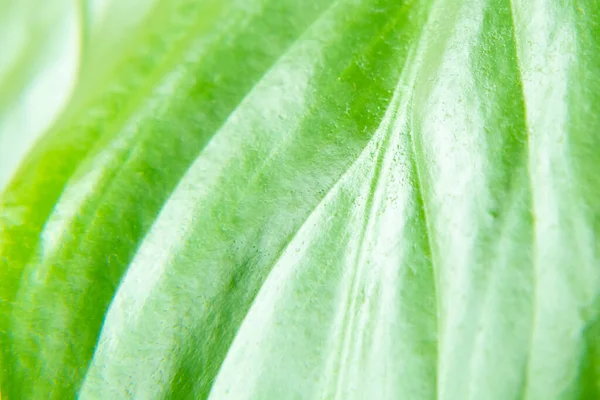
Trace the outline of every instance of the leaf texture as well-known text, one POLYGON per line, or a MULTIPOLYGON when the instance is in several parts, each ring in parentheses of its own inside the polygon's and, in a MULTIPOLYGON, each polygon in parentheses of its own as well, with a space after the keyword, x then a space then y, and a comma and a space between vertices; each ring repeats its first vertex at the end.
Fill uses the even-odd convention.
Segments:
POLYGON ((199 398, 274 399, 289 398, 360 399, 592 399, 600 396, 600 266, 599 261, 600 189, 600 6, 593 1, 521 0, 340 0, 300 2, 295 0, 211 1, 145 1, 130 19, 119 13, 136 2, 108 3, 102 15, 98 3, 87 3, 78 80, 64 110, 28 153, 0 198, 1 392, 5 398, 199 398))

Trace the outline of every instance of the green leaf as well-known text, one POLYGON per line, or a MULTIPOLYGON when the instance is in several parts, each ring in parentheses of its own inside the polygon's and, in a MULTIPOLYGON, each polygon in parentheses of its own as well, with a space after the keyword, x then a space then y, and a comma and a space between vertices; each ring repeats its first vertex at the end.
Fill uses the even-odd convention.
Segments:
POLYGON ((600 69, 600 5, 593 1, 523 0, 244 0, 186 0, 55 2, 56 12, 43 21, 31 17, 36 4, 29 0, 19 7, 0 0, 2 32, 28 32, 0 60, 0 397, 4 399, 122 398, 351 399, 591 399, 600 397, 600 69), (57 91, 32 90, 38 82, 62 83, 57 91))

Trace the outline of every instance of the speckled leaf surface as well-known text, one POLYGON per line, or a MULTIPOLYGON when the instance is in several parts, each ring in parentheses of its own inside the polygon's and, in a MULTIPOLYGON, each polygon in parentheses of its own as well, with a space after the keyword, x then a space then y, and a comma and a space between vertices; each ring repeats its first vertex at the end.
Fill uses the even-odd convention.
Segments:
POLYGON ((0 1, 2 42, 7 46, 0 59, 0 399, 16 399, 595 399, 600 397, 600 6, 596 1, 520 0, 173 0, 81 1, 53 0, 46 11, 31 1, 0 1))

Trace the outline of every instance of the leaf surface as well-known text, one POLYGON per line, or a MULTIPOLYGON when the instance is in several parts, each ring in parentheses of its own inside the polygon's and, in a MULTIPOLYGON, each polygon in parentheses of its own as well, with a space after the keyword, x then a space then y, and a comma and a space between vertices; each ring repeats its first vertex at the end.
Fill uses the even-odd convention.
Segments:
POLYGON ((0 198, 1 394, 8 398, 231 398, 590 399, 600 396, 600 274, 598 233, 600 229, 600 156, 600 6, 591 1, 523 0, 341 0, 301 2, 293 0, 160 1, 84 4, 80 72, 64 110, 30 150, 0 198), (121 11, 139 9, 129 18, 121 11))

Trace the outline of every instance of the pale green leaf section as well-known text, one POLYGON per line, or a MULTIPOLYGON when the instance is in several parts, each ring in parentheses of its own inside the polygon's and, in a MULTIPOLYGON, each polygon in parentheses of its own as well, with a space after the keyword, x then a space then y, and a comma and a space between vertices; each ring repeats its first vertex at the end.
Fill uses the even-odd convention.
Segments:
MULTIPOLYGON (((38 141, 0 133, 0 152, 14 153, 13 162, 0 161, 0 296, 1 396, 5 398, 208 399, 600 399, 600 4, 594 1, 524 0, 340 0, 303 2, 295 0, 159 0, 129 1, 93 0, 85 3, 67 26, 84 28, 58 43, 70 50, 47 60, 70 62, 61 102, 33 132, 45 133, 38 141), (2 171, 13 180, 2 186, 2 171)), ((0 77, 10 74, 25 38, 0 57, 0 77)), ((18 119, 20 102, 8 91, 0 95, 0 112, 18 119)), ((2 31, 26 32, 11 16, 2 31)), ((43 110, 37 102, 26 110, 43 110)))
POLYGON ((112 62, 113 66, 98 74, 82 71, 81 80, 70 106, 56 126, 23 162, 22 170, 2 196, 0 292, 2 296, 0 326, 4 364, 13 366, 3 374, 3 392, 20 397, 45 397, 50 390, 57 399, 76 391, 92 353, 106 308, 131 257, 165 199, 199 151, 255 82, 326 4, 316 3, 309 7, 295 2, 272 1, 247 3, 203 2, 178 1, 165 3, 152 12, 154 20, 130 43, 120 44, 136 51, 112 62), (260 52, 253 45, 262 37, 276 37, 260 52), (214 65, 225 66, 220 77, 214 77, 214 65), (62 332, 58 335, 39 335, 43 331, 62 332), (260 26, 247 35, 246 26, 260 26), (76 313, 72 308, 75 303, 81 307, 76 313), (61 293, 61 301, 56 302, 56 293, 61 293), (72 270, 71 265, 86 266, 72 270), (291 16, 284 21, 280 15, 291 16))
POLYGON ((422 225, 422 207, 414 165, 408 156, 413 152, 407 125, 407 96, 400 105, 401 94, 407 90, 409 78, 401 79, 401 83, 376 133, 355 162, 314 210, 280 256, 258 294, 237 334, 214 384, 210 398, 232 397, 241 399, 266 398, 394 398, 401 393, 410 393, 412 398, 433 398, 436 390, 436 340, 435 295, 431 265, 423 254, 428 252, 427 234, 422 225))
MULTIPOLYGON (((407 49, 381 40, 372 41, 373 30, 383 32, 383 39, 408 39, 404 24, 391 24, 408 18, 409 7, 397 9, 395 18, 383 26, 369 26, 373 4, 340 2, 327 11, 291 50, 279 61, 235 111, 194 164, 172 197, 135 259, 114 302, 114 311, 105 323, 105 332, 83 389, 84 397, 111 390, 112 395, 121 396, 125 393, 138 393, 141 397, 162 393, 158 388, 166 388, 162 395, 182 396, 190 391, 208 394, 214 362, 222 357, 247 307, 277 258, 306 217, 311 205, 316 206, 324 194, 322 188, 334 184, 353 156, 351 146, 355 147, 364 139, 352 136, 364 129, 351 120, 354 111, 343 104, 322 115, 316 112, 312 115, 305 110, 323 108, 336 92, 357 91, 363 86, 363 96, 369 95, 377 81, 353 81, 351 72, 357 57, 369 56, 377 51, 396 51, 400 57, 406 57, 407 49), (146 343, 154 343, 160 347, 160 356, 154 356, 133 376, 124 376, 123 371, 138 361, 125 355, 141 345, 140 352, 153 351, 146 343), (196 378, 191 374, 202 365, 193 365, 195 348, 204 335, 222 337, 202 350, 197 357, 206 357, 209 367, 196 378), (353 35, 362 47, 358 54, 340 52, 353 35), (196 298, 200 306, 173 313, 179 303, 196 298), (222 318, 208 307, 213 302, 229 302, 233 305, 224 305, 222 318), (229 300, 223 295, 233 283, 243 288, 229 300), (315 134, 314 127, 321 127, 328 122, 331 136, 315 134), (195 224, 199 212, 215 222, 195 224), (330 62, 335 70, 323 69, 331 55, 342 59, 330 62), (156 318, 155 308, 146 308, 149 303, 157 304, 162 317, 156 318), (281 207, 290 211, 279 215, 269 211, 281 207), (250 229, 239 231, 240 220, 247 222, 250 229), (187 323, 198 327, 187 336, 187 323), (216 239, 211 238, 213 226, 218 228, 216 239), (356 35, 359 27, 366 31, 363 37, 356 35), (322 87, 310 83, 318 80, 326 82, 322 87), (181 268, 176 276, 170 273, 171 268, 181 268), (201 262, 207 262, 207 268, 197 269, 201 262), (259 213, 255 205, 266 202, 259 213), (246 173, 248 168, 255 171, 249 177, 246 173)), ((422 19, 425 13, 412 15, 422 19)))
POLYGON ((44 7, 39 7, 38 2, 30 0, 0 2, 0 75, 0 192, 3 191, 22 160, 38 138, 49 128, 67 101, 75 84, 78 69, 81 44, 80 25, 80 13, 74 1, 64 0, 52 0, 45 2, 44 7))
MULTIPOLYGON (((581 170, 581 164, 590 169, 590 156, 585 154, 600 143, 597 111, 600 107, 598 92, 599 77, 588 81, 582 70, 600 68, 599 54, 589 54, 599 43, 599 7, 583 2, 570 6, 561 3, 527 2, 515 0, 513 5, 516 30, 523 44, 519 49, 525 100, 527 106, 528 133, 530 138, 529 165, 532 183, 533 209, 536 216, 535 233, 535 306, 530 345, 531 355, 527 371, 526 394, 533 398, 551 398, 556 393, 564 393, 565 397, 582 389, 577 386, 582 360, 587 356, 596 357, 595 392, 582 396, 591 398, 600 395, 600 379, 597 354, 587 354, 600 344, 598 328, 587 344, 582 338, 587 325, 598 325, 600 285, 600 244, 597 231, 600 206, 597 195, 589 198, 590 187, 597 186, 598 178, 591 180, 588 175, 591 171, 581 170), (587 122, 581 126, 582 117, 587 122), (532 42, 539 46, 527 46, 532 42)), ((598 172, 598 153, 595 154, 595 165, 598 172)))

